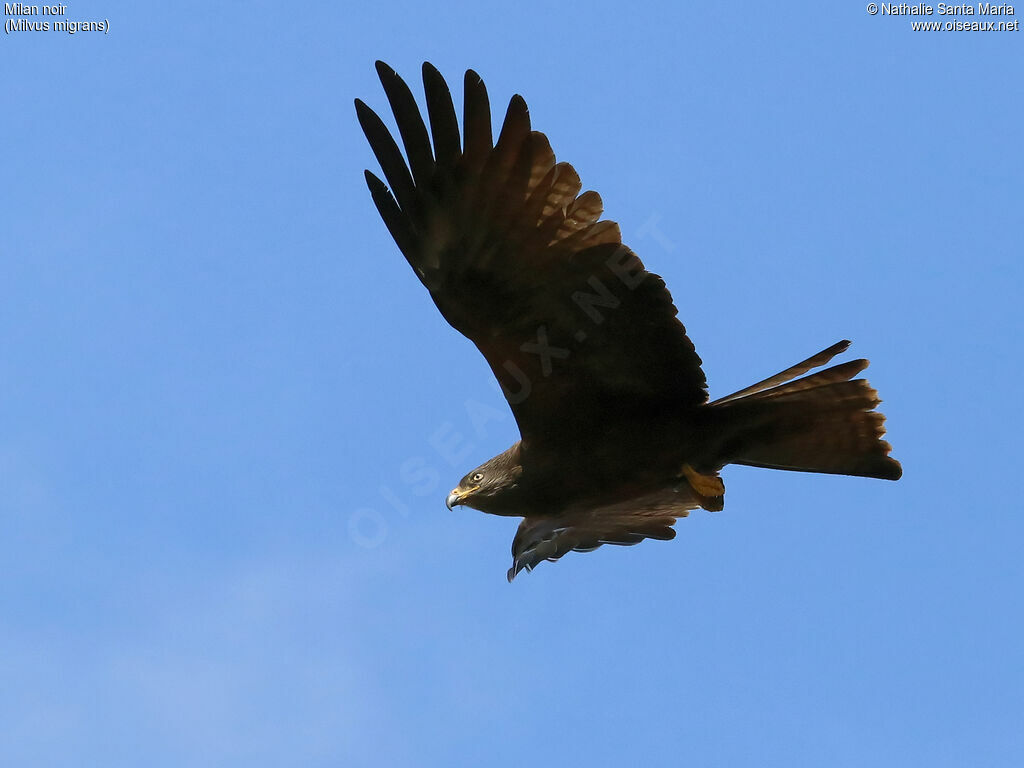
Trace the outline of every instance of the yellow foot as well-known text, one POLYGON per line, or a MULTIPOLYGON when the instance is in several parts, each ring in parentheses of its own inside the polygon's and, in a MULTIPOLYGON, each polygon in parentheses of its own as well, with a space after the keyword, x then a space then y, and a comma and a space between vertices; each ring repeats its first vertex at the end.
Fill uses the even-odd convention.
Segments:
POLYGON ((717 474, 707 475, 698 472, 686 463, 681 470, 681 474, 685 477, 697 496, 702 508, 711 511, 719 511, 723 509, 725 488, 722 480, 717 474))

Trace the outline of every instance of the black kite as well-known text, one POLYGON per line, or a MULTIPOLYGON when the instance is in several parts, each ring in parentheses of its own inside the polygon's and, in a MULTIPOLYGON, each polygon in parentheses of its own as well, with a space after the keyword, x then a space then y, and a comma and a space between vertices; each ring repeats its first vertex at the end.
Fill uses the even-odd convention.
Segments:
POLYGON ((852 379, 869 364, 861 358, 797 379, 849 347, 845 340, 760 383, 710 403, 701 364, 662 279, 648 271, 621 239, 617 223, 600 219, 603 207, 597 192, 584 192, 573 166, 556 160, 546 136, 531 129, 527 105, 518 94, 511 99, 497 142, 493 142, 489 100, 482 80, 473 70, 465 74, 462 136, 448 86, 434 66, 422 66, 430 134, 409 88, 393 70, 379 61, 376 67, 396 120, 408 162, 380 118, 357 98, 357 115, 389 185, 366 171, 371 196, 390 233, 447 321, 477 346, 500 383, 520 429, 521 441, 466 475, 448 497, 447 506, 463 504, 491 514, 524 517, 512 544, 513 564, 507 578, 573 551, 589 551, 603 544, 634 544, 646 538, 672 539, 674 521, 696 508, 722 510, 725 490, 718 472, 729 463, 801 471, 899 479, 902 467, 889 456, 877 394, 864 379, 852 379))

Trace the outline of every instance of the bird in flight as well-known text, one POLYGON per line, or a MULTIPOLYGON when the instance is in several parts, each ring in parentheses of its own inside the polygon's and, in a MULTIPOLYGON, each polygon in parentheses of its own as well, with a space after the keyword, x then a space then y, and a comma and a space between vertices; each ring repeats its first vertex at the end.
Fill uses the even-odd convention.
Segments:
POLYGON ((778 374, 711 402, 700 360, 664 284, 622 241, 617 223, 601 219, 603 204, 596 191, 584 191, 573 165, 557 161, 545 134, 532 130, 527 105, 519 94, 512 97, 495 142, 485 84, 473 70, 465 72, 462 134, 450 91, 441 74, 427 62, 422 71, 429 131, 409 87, 388 65, 377 61, 376 68, 396 122, 405 155, 378 115, 357 98, 357 117, 387 182, 366 170, 370 194, 393 239, 447 321, 477 346, 498 380, 520 430, 520 441, 465 475, 447 498, 447 506, 465 505, 490 514, 523 518, 514 537, 509 578, 573 551, 590 551, 604 544, 632 545, 646 539, 674 539, 673 523, 694 509, 722 510, 725 490, 719 471, 728 464, 897 480, 903 472, 890 455, 876 391, 858 375, 869 363, 861 358, 808 374, 848 348, 844 340, 778 374))

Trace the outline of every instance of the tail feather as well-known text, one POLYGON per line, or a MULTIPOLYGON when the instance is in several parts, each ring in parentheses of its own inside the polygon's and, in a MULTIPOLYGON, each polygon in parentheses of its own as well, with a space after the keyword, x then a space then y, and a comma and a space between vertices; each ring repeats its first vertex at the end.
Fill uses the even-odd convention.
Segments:
POLYGON ((759 393, 787 382, 809 371, 827 364, 832 358, 848 349, 851 343, 849 340, 842 340, 820 352, 770 377, 710 403, 710 405, 720 405, 759 393))
POLYGON ((766 388, 754 389, 748 394, 717 402, 715 409, 724 421, 727 438, 721 448, 722 462, 797 471, 863 476, 895 480, 903 474, 899 462, 889 456, 891 446, 881 438, 885 434, 884 415, 874 410, 881 401, 875 391, 865 379, 849 380, 868 366, 868 360, 857 360, 835 366, 797 380, 766 388))
POLYGON ((847 381, 868 367, 869 361, 864 358, 837 365, 799 379, 750 395, 748 399, 776 399, 796 393, 830 384, 847 381))

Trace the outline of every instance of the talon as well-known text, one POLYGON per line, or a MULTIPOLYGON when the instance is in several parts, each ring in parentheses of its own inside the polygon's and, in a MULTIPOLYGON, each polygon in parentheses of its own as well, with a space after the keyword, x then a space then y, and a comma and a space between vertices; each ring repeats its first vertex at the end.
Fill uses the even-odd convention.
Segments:
POLYGON ((703 508, 709 511, 720 511, 724 506, 724 498, 725 489, 723 480, 716 474, 708 475, 697 472, 688 463, 681 468, 681 473, 686 479, 697 496, 703 508))

